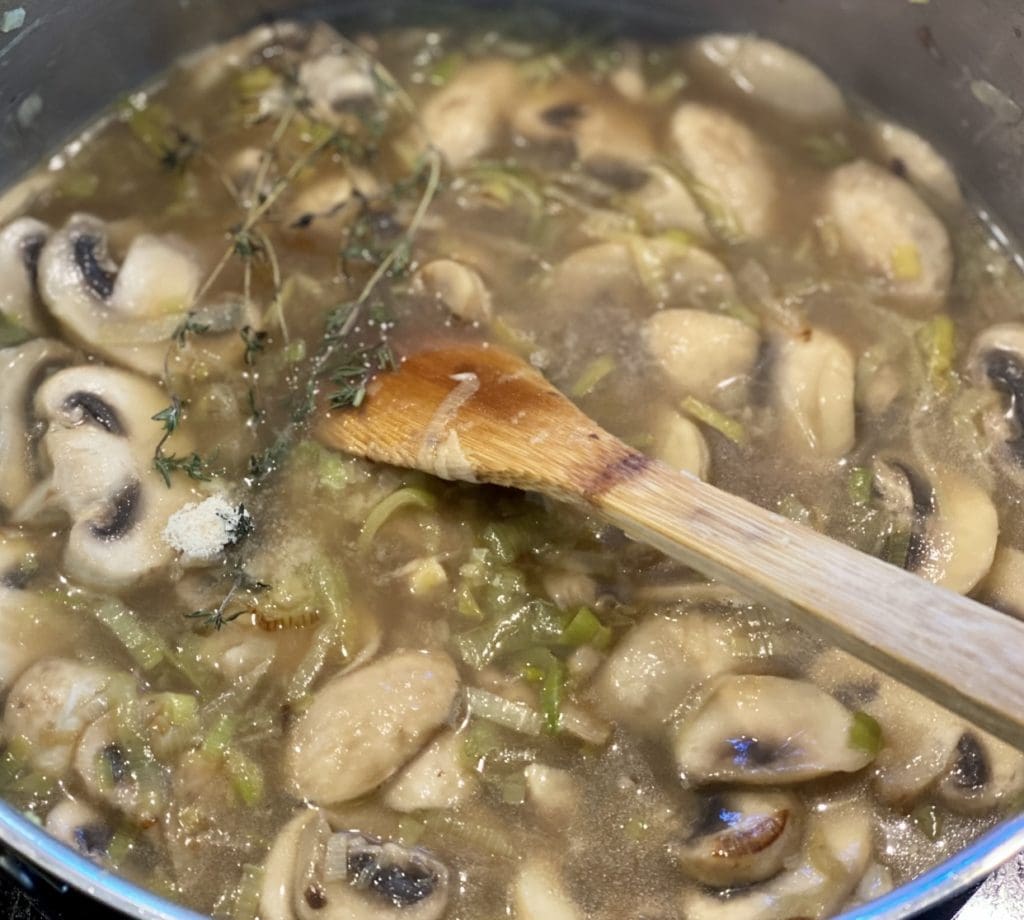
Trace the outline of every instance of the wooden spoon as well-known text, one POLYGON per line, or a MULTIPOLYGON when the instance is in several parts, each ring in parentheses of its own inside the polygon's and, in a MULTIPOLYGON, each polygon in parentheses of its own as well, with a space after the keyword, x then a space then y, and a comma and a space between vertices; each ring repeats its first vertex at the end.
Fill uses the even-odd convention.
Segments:
POLYGON ((737 589, 900 680, 963 717, 1020 748, 1024 748, 1024 623, 853 549, 651 459, 624 444, 595 424, 522 359, 495 347, 461 343, 441 345, 406 358, 397 371, 374 379, 360 408, 323 413, 317 422, 316 437, 328 446, 380 462, 418 469, 448 479, 491 483, 539 492, 596 511, 633 537, 737 589))

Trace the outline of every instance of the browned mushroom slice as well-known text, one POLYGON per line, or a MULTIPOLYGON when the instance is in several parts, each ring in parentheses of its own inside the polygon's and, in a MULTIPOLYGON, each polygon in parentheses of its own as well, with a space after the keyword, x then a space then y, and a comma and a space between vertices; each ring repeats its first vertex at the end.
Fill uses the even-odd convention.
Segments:
POLYGON ((430 261, 419 269, 413 279, 414 289, 418 290, 441 305, 457 318, 469 323, 484 323, 490 319, 492 310, 490 291, 480 274, 472 267, 451 259, 444 258, 430 261))
POLYGON ((779 873, 800 845, 801 806, 796 797, 789 793, 749 791, 715 795, 701 803, 702 816, 692 836, 673 852, 684 872, 696 880, 715 888, 731 888, 763 881, 779 873))

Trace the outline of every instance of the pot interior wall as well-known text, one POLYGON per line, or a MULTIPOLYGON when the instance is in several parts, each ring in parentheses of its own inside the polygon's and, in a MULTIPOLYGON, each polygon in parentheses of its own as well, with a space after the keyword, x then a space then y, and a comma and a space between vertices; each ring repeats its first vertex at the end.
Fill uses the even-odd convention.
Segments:
MULTIPOLYGON (((710 29, 761 32, 807 53, 850 90, 933 140, 952 161, 977 201, 989 204, 995 220, 1017 237, 1024 237, 1024 190, 1019 165, 1024 139, 1024 104, 1024 7, 1016 0, 973 0, 966 2, 891 0, 699 0, 544 0, 540 5, 571 15, 575 11, 596 11, 625 29, 663 36, 710 29)), ((164 69, 176 56, 274 16, 324 16, 340 23, 425 21, 452 11, 452 0, 171 0, 22 0, 26 15, 23 26, 0 37, 0 186, 7 184, 56 147, 112 99, 164 69)), ((472 7, 510 10, 501 0, 472 0, 472 7)))

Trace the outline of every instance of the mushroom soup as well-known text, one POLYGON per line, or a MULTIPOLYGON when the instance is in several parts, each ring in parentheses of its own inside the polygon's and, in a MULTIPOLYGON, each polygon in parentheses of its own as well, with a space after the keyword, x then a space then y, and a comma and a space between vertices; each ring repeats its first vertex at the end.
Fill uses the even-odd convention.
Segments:
POLYGON ((133 94, 0 201, 0 587, 1 793, 73 848, 158 892, 219 917, 575 920, 823 917, 871 899, 935 863, 1021 805, 1023 756, 877 672, 593 518, 529 494, 456 484, 335 455, 309 439, 307 422, 317 405, 356 412, 381 374, 428 338, 486 339, 523 354, 600 423, 650 454, 932 580, 1018 614, 1024 611, 1024 524, 1017 499, 1024 475, 1024 283, 966 206, 950 168, 926 141, 845 98, 821 70, 793 52, 751 36, 710 35, 674 45, 524 37, 516 29, 410 28, 346 40, 327 25, 265 27, 183 62, 156 87, 133 94))

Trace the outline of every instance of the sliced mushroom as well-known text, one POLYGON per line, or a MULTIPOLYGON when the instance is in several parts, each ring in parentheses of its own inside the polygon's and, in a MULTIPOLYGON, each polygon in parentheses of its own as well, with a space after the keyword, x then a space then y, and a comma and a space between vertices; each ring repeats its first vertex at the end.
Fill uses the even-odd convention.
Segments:
POLYGON ((336 804, 367 793, 391 777, 419 751, 452 715, 459 687, 458 675, 450 658, 442 653, 401 650, 332 680, 316 691, 311 703, 291 729, 286 757, 286 771, 292 791, 302 798, 321 804, 336 804))
POLYGON ((956 211, 963 207, 963 197, 955 174, 950 165, 927 140, 905 127, 889 121, 879 119, 872 122, 872 136, 876 147, 893 174, 905 178, 934 203, 940 205, 949 211, 956 211))
POLYGON ((485 282, 474 268, 452 259, 437 259, 429 262, 419 269, 413 279, 413 287, 441 305, 456 317, 470 323, 485 323, 490 319, 492 311, 491 294, 485 282))
POLYGON ((378 94, 378 85, 368 56, 351 47, 338 44, 321 53, 305 57, 299 65, 297 77, 299 87, 310 102, 313 112, 320 118, 330 123, 336 122, 339 116, 361 105, 374 101, 378 94))
POLYGON ((855 437, 855 385, 856 363, 850 351, 835 337, 821 329, 812 329, 804 336, 787 336, 780 339, 774 349, 773 374, 773 398, 783 438, 796 454, 826 459, 837 459, 853 448, 855 437))
POLYGON ((629 247, 621 243, 596 243, 575 251, 553 267, 547 279, 547 299, 552 309, 568 314, 615 309, 634 310, 636 304, 645 302, 647 295, 639 276, 629 247))
POLYGON ((699 241, 705 242, 710 239, 703 212, 693 194, 682 180, 671 170, 659 164, 649 164, 646 169, 646 181, 627 195, 624 201, 625 207, 637 217, 645 231, 654 233, 677 230, 682 231, 699 241))
POLYGON ((995 555, 999 531, 998 512, 986 491, 963 474, 932 464, 919 472, 908 466, 877 457, 873 464, 875 493, 881 506, 893 515, 894 529, 906 542, 904 567, 939 585, 964 594, 972 590, 990 569, 995 555))
POLYGON ((63 799, 48 812, 43 826, 49 834, 85 857, 101 863, 106 861, 107 849, 113 837, 114 831, 107 820, 95 809, 81 801, 73 799, 63 799))
POLYGON ((953 256, 948 232, 943 224, 907 183, 874 164, 861 160, 836 168, 826 184, 822 211, 836 230, 841 248, 865 272, 881 281, 888 293, 897 298, 908 313, 926 315, 941 308, 947 296, 953 272, 953 256))
POLYGON ((60 342, 50 339, 36 339, 20 346, 0 350, 0 511, 13 511, 27 496, 40 477, 34 400, 36 391, 51 373, 73 361, 73 352, 60 342))
POLYGON ((718 234, 733 238, 764 237, 773 225, 778 183, 767 151, 761 141, 746 125, 724 110, 696 102, 686 102, 675 111, 670 124, 670 137, 682 165, 691 175, 695 184, 693 190, 713 230, 718 234))
POLYGON ((513 884, 511 892, 512 916, 517 920, 583 920, 584 915, 571 899, 566 891, 555 866, 538 858, 530 858, 520 869, 513 884))
POLYGON ((35 661, 45 656, 59 654, 72 647, 77 639, 77 631, 55 610, 52 602, 32 590, 32 578, 38 564, 36 549, 32 542, 15 532, 0 530, 0 692, 5 691, 35 661))
POLYGON ((384 802, 388 807, 401 812, 454 808, 473 796, 477 787, 476 779, 466 766, 462 755, 463 737, 447 729, 437 737, 396 776, 384 793, 384 802))
POLYGON ((630 187, 645 180, 645 165, 654 158, 655 148, 648 121, 635 105, 606 92, 602 94, 591 83, 575 77, 565 76, 527 93, 511 112, 511 125, 517 135, 532 143, 563 143, 571 146, 581 163, 588 169, 614 183, 630 187))
POLYGON ((708 76, 744 97, 781 115, 804 122, 823 122, 840 120, 847 111, 841 92, 832 80, 817 66, 797 52, 769 40, 751 35, 718 33, 704 36, 690 43, 683 60, 695 73, 708 76))
POLYGON ((579 807, 580 796, 576 781, 568 771, 539 763, 531 763, 524 770, 527 799, 536 812, 545 820, 557 827, 565 828, 579 807))
POLYGON ((69 335, 90 350, 146 374, 157 376, 163 372, 165 358, 173 336, 193 303, 200 284, 200 268, 196 256, 179 239, 141 234, 131 243, 120 266, 110 254, 109 227, 102 221, 87 214, 72 215, 62 229, 52 235, 43 249, 39 265, 39 288, 48 308, 69 335))
POLYGON ((601 714, 643 733, 659 733, 673 712, 681 706, 694 688, 725 671, 734 664, 730 649, 719 628, 706 618, 696 615, 685 616, 678 619, 651 615, 626 632, 611 652, 595 679, 591 692, 601 714))
POLYGON ((967 728, 959 735, 952 760, 937 787, 937 795, 949 808, 962 813, 982 815, 1019 803, 1024 787, 1024 754, 984 733, 967 728))
POLYGON ((733 317, 698 310, 669 309, 657 312, 645 322, 642 333, 646 349, 680 395, 691 395, 705 402, 719 402, 725 392, 733 399, 745 389, 758 359, 761 337, 752 327, 733 317))
POLYGON ((300 811, 283 829, 271 849, 265 867, 259 914, 266 920, 438 920, 444 915, 449 896, 449 873, 447 867, 426 850, 377 840, 349 830, 334 833, 321 810, 300 811))
POLYGON ((760 882, 778 874, 800 847, 802 810, 798 799, 790 793, 778 792, 743 791, 714 795, 700 803, 701 817, 690 838, 673 852, 683 871, 697 881, 715 888, 731 888, 760 882))
POLYGON ((122 695, 131 684, 131 678, 112 669, 59 658, 47 658, 36 663, 26 670, 12 688, 4 707, 3 728, 5 739, 18 739, 31 766, 47 775, 62 776, 71 765, 74 751, 79 739, 87 727, 105 714, 112 705, 112 697, 122 695))
MULTIPOLYGON (((167 408, 167 398, 155 384, 130 372, 94 365, 82 365, 57 372, 38 391, 35 403, 37 414, 48 426, 41 445, 54 472, 17 512, 21 520, 37 515, 41 508, 56 507, 66 511, 72 521, 64 556, 66 574, 85 584, 116 590, 132 584, 172 561, 173 551, 162 537, 168 518, 194 496, 179 474, 168 487, 153 469, 153 451, 161 432, 152 417, 167 408)), ((168 453, 189 451, 190 446, 179 431, 165 446, 168 453)))
POLYGON ((674 753, 680 772, 688 782, 696 784, 725 781, 755 785, 795 783, 840 772, 851 773, 862 769, 872 761, 874 755, 857 744, 854 715, 836 700, 809 682, 771 676, 721 676, 699 709, 687 716, 675 732, 674 753))
POLYGON ((505 126, 507 112, 521 85, 519 70, 511 61, 493 59, 473 62, 460 69, 450 82, 427 100, 422 111, 422 124, 429 138, 455 169, 493 147, 500 139, 505 126))
POLYGON ((924 796, 934 792, 949 808, 968 814, 990 811, 1017 799, 1024 788, 1024 755, 964 722, 932 701, 838 650, 831 650, 820 655, 811 669, 814 679, 840 696, 856 696, 859 706, 881 725, 882 745, 872 769, 872 789, 883 802, 907 810, 924 796))
POLYGON ((134 738, 136 750, 129 750, 121 739, 127 705, 139 706, 138 699, 128 704, 122 704, 121 711, 110 711, 101 716, 84 729, 75 749, 73 765, 78 776, 93 799, 105 803, 128 816, 140 826, 149 827, 157 822, 165 810, 167 798, 166 779, 159 765, 144 746, 141 736, 134 738))
POLYGON ((999 545, 996 550, 992 564, 986 576, 978 585, 978 597, 985 603, 1020 619, 1024 619, 1024 552, 1014 547, 999 545))
POLYGON ((738 891, 716 896, 698 890, 685 893, 681 905, 686 920, 795 920, 799 918, 823 918, 833 915, 851 895, 867 870, 872 853, 872 831, 870 818, 861 805, 839 804, 813 811, 808 817, 806 839, 801 859, 768 881, 738 891))
POLYGON ((40 253, 52 230, 47 224, 30 217, 23 217, 13 221, 0 231, 0 317, 31 334, 39 335, 45 332, 45 323, 38 292, 37 281, 40 253))
POLYGON ((675 469, 687 472, 703 480, 708 478, 710 463, 710 452, 706 442, 698 426, 688 418, 669 407, 663 407, 656 415, 652 428, 653 442, 650 449, 651 455, 675 469))
POLYGON ((989 327, 977 336, 971 346, 967 361, 968 376, 974 385, 994 391, 999 394, 1001 404, 997 410, 986 413, 983 422, 993 458, 998 469, 1016 485, 1024 484, 1024 324, 1004 323, 989 327))

